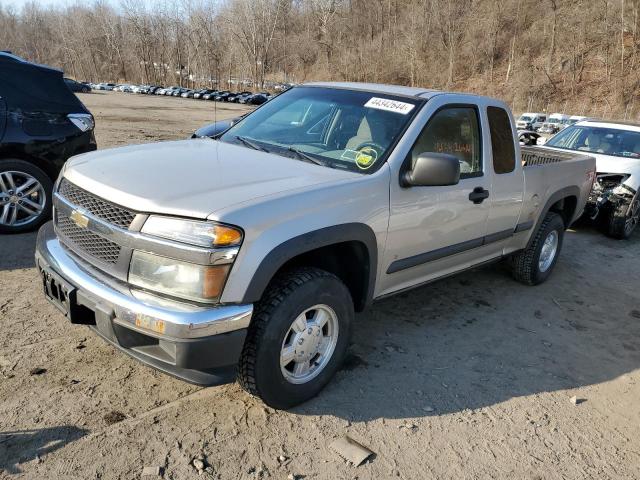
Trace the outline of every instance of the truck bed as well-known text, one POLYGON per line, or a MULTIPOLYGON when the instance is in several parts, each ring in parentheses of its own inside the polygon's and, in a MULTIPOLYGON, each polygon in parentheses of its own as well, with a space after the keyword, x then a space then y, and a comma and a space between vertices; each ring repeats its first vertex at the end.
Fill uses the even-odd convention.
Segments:
MULTIPOLYGON (((575 212, 571 219, 566 219, 568 226, 581 215, 590 191, 595 172, 595 158, 586 154, 570 152, 561 152, 539 147, 521 147, 521 157, 523 165, 524 185, 523 205, 519 223, 531 222, 534 226, 531 231, 535 233, 535 226, 544 218, 544 212, 554 201, 554 195, 574 197, 575 207, 575 212)), ((527 242, 526 237, 520 247, 524 248, 527 242)))
POLYGON ((571 152, 560 152, 541 147, 533 146, 521 146, 521 160, 524 167, 550 164, 573 160, 585 160, 592 157, 586 154, 571 152))

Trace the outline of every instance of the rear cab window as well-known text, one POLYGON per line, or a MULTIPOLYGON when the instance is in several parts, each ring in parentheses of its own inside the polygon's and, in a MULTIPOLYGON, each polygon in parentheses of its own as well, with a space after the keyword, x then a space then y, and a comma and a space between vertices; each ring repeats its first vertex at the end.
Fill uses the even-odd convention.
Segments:
POLYGON ((508 113, 502 108, 490 106, 487 109, 491 139, 493 162, 493 169, 496 174, 503 174, 510 173, 515 169, 516 153, 515 155, 514 137, 508 113))

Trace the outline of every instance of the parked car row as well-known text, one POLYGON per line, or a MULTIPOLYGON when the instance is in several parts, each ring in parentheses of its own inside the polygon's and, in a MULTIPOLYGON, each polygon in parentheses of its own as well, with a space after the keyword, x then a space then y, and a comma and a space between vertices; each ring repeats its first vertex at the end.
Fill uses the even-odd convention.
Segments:
POLYGON ((557 133, 567 127, 581 121, 589 120, 589 117, 576 115, 569 115, 558 113, 554 113, 548 116, 543 113, 525 112, 517 120, 516 125, 519 131, 524 131, 537 132, 544 135, 552 135, 557 133))
POLYGON ((88 84, 87 86, 94 89, 129 93, 169 96, 204 100, 219 101, 255 105, 260 105, 271 99, 274 95, 264 91, 256 93, 250 91, 232 92, 228 90, 220 90, 205 88, 197 89, 175 86, 164 87, 156 85, 141 85, 125 84, 99 83, 97 84, 88 84))

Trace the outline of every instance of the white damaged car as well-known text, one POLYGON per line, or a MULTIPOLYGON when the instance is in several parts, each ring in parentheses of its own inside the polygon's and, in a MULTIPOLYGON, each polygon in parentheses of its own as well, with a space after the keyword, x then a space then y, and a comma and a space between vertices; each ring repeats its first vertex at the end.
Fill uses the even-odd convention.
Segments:
POLYGON ((640 124, 600 121, 583 121, 568 127, 546 142, 545 148, 588 152, 597 159, 597 175, 584 213, 594 220, 598 218, 603 221, 609 236, 620 239, 628 239, 640 222, 640 124))

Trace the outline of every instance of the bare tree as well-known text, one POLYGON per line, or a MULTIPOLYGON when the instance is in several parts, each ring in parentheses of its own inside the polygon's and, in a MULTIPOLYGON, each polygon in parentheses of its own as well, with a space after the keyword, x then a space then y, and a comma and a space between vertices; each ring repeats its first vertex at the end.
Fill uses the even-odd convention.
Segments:
POLYGON ((106 0, 70 6, 45 7, 35 0, 19 8, 0 5, 0 46, 34 61, 61 67, 66 74, 83 80, 156 83, 165 85, 220 86, 242 89, 248 79, 261 89, 277 81, 321 79, 367 81, 452 88, 502 96, 516 108, 561 109, 589 110, 629 118, 638 113, 635 104, 640 92, 640 0, 589 0, 526 2, 519 0, 157 0, 152 3, 129 0, 122 0, 116 9, 106 0))

